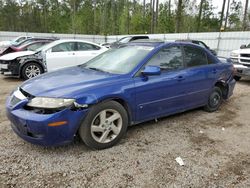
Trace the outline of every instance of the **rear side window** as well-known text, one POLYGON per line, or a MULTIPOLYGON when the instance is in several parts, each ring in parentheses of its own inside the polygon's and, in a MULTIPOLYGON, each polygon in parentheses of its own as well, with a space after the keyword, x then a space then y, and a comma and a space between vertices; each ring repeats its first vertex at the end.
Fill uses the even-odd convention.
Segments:
POLYGON ((85 51, 94 50, 98 50, 101 48, 99 46, 93 45, 88 43, 78 42, 77 43, 77 51, 85 51))
POLYGON ((52 48, 52 52, 60 52, 71 51, 75 51, 75 43, 73 42, 64 42, 66 43, 62 43, 57 45, 53 47, 52 48))
POLYGON ((158 66, 163 70, 173 70, 178 69, 183 67, 183 62, 182 51, 180 46, 170 46, 172 47, 168 47, 161 49, 152 59, 151 58, 147 64, 148 65, 158 66))
POLYGON ((208 63, 206 54, 202 49, 190 46, 184 46, 185 58, 185 60, 187 67, 192 67, 196 66, 207 65, 208 63))

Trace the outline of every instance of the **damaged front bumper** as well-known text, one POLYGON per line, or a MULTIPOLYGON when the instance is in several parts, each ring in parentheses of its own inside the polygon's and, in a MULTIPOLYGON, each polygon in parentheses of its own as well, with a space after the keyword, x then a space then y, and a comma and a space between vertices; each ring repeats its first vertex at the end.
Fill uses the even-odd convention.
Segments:
POLYGON ((89 109, 78 108, 80 109, 74 109, 66 108, 60 111, 52 113, 40 113, 36 111, 26 109, 26 105, 29 100, 23 100, 19 101, 14 105, 12 105, 12 98, 11 96, 7 98, 6 106, 6 110, 7 116, 11 123, 12 128, 17 135, 26 141, 35 144, 46 146, 53 146, 62 145, 73 141, 75 135, 81 123, 85 117, 89 109), (56 122, 65 122, 57 127, 56 122))

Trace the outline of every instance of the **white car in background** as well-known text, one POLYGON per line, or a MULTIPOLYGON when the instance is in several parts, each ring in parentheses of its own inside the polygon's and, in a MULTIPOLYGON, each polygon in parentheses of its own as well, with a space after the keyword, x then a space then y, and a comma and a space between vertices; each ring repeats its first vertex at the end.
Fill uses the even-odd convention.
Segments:
POLYGON ((250 77, 250 44, 246 45, 242 45, 240 49, 232 51, 230 55, 230 58, 232 61, 236 70, 235 77, 234 77, 236 81, 240 80, 242 76, 243 77, 250 77))
POLYGON ((41 48, 36 50, 35 52, 27 51, 11 53, 4 55, 0 57, 0 73, 7 75, 21 77, 25 79, 32 78, 41 74, 45 72, 52 71, 67 67, 74 66, 85 63, 96 56, 108 50, 106 47, 93 43, 81 40, 70 39, 66 40, 58 40, 51 43, 41 48))

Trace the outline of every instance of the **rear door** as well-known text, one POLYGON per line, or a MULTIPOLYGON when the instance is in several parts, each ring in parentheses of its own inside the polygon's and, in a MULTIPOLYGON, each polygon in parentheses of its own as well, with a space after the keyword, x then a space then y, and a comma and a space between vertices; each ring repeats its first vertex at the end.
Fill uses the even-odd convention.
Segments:
POLYGON ((51 71, 56 70, 62 68, 68 67, 76 65, 76 50, 75 52, 76 43, 74 42, 65 42, 56 45, 49 50, 48 51, 46 54, 46 62, 48 71, 51 71))
POLYGON ((206 51, 199 47, 188 45, 184 45, 183 48, 185 56, 186 76, 186 90, 187 94, 186 99, 186 103, 189 107, 193 107, 203 105, 207 102, 208 98, 208 96, 214 83, 218 73, 217 65, 212 63, 212 61, 209 61, 208 58, 206 51))
POLYGON ((136 117, 137 121, 142 121, 147 119, 151 119, 162 115, 169 114, 182 110, 184 105, 185 97, 185 76, 186 72, 183 68, 183 60, 182 51, 180 46, 175 45, 162 48, 161 50, 150 59, 146 65, 152 65, 160 67, 162 71, 160 75, 148 76, 146 78, 140 74, 134 78, 135 83, 136 95, 136 117))
POLYGON ((96 45, 88 43, 81 42, 77 42, 76 51, 76 63, 77 65, 82 64, 88 61, 94 57, 105 51, 106 48, 102 48, 96 45))

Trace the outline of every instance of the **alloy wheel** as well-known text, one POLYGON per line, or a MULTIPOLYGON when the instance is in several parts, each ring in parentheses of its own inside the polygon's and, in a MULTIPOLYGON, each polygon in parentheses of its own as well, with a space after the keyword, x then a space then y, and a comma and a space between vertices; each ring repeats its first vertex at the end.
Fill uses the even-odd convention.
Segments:
POLYGON ((94 140, 100 143, 108 143, 115 139, 119 134, 121 132, 122 126, 122 119, 121 114, 117 111, 113 109, 105 109, 96 115, 91 124, 91 134, 94 140))
POLYGON ((28 78, 32 78, 41 74, 41 71, 39 67, 35 65, 30 65, 26 68, 25 73, 28 78))

